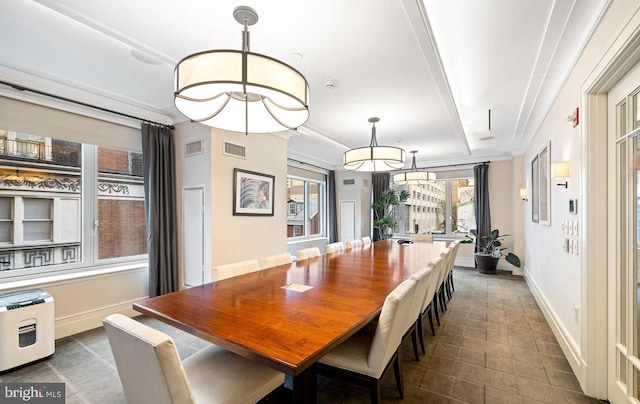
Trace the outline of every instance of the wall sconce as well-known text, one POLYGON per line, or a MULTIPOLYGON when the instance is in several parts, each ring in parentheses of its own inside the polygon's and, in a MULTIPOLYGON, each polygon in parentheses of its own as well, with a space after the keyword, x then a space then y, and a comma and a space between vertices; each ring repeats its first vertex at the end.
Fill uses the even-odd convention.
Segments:
POLYGON ((564 179, 564 182, 558 182, 557 185, 559 186, 563 186, 568 189, 568 182, 567 178, 569 177, 569 162, 559 162, 555 163, 552 163, 552 179, 564 179))
POLYGON ((520 191, 520 196, 523 201, 528 201, 529 192, 528 188, 521 188, 520 191))

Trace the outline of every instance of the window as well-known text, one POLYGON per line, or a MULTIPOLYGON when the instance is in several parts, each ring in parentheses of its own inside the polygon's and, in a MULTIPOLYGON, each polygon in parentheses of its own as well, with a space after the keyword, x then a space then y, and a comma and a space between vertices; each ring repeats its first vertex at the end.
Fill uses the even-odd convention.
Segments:
POLYGON ((0 279, 41 274, 54 271, 81 270, 98 264, 135 259, 146 260, 146 227, 141 154, 119 150, 112 150, 92 145, 4 130, 0 130, 0 279))
POLYGON ((293 171, 298 175, 289 175, 287 179, 287 202, 288 206, 287 227, 287 237, 316 237, 325 236, 326 232, 326 183, 325 176, 317 173, 308 172, 308 177, 302 177, 306 171, 298 169, 291 170, 291 166, 289 171, 293 171))
POLYGON ((474 182, 472 178, 464 178, 462 179, 450 179, 437 181, 426 185, 408 185, 398 186, 391 183, 391 187, 397 191, 404 189, 415 195, 422 194, 422 198, 417 200, 408 200, 405 204, 405 209, 397 209, 398 234, 423 233, 425 232, 452 237, 461 237, 476 227, 474 205, 474 182))

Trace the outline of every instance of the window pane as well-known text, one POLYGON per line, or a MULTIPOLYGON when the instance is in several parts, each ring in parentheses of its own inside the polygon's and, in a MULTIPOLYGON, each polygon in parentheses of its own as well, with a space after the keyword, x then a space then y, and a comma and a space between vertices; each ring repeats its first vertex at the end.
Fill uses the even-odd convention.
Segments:
POLYGON ((287 236, 290 237, 301 236, 305 234, 304 225, 305 227, 304 190, 304 181, 290 178, 287 181, 287 202, 290 207, 287 219, 287 236))
POLYGON ((471 179, 452 180, 451 195, 451 211, 452 234, 467 234, 470 229, 475 229, 476 225, 474 203, 474 181, 471 179))
POLYGON ((24 241, 51 241, 51 234, 52 222, 34 221, 32 222, 23 222, 23 230, 24 234, 23 237, 24 241))
POLYGON ((0 220, 11 220, 12 218, 12 204, 13 198, 0 198, 0 220))
POLYGON ((35 219, 51 219, 52 211, 52 200, 48 199, 24 199, 24 220, 35 219))
POLYGON ((8 221, 4 221, 0 222, 0 242, 5 243, 11 243, 12 241, 12 222, 8 221))
POLYGON ((99 220, 98 235, 98 259, 103 259, 125 257, 147 254, 146 220, 142 168, 142 154, 98 147, 98 216, 99 220))
POLYGON ((309 192, 308 205, 308 209, 309 235, 315 235, 320 234, 322 230, 322 217, 320 209, 321 208, 320 201, 320 184, 310 182, 308 185, 309 192))

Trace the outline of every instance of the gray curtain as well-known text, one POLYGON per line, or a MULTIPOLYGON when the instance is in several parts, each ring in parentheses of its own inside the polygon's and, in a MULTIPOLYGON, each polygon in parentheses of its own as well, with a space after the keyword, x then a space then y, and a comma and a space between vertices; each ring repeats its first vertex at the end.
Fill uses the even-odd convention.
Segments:
POLYGON ((143 165, 149 263, 149 297, 157 296, 179 290, 179 284, 177 250, 177 239, 175 173, 175 157, 173 133, 172 128, 142 123, 142 129, 143 165))
POLYGON ((328 230, 329 244, 338 241, 337 228, 337 209, 336 194, 335 173, 334 171, 330 171, 327 178, 327 190, 328 204, 327 208, 328 220, 328 230))
MULTIPOLYGON (((377 201, 381 196, 383 192, 389 189, 390 177, 390 173, 372 173, 372 183, 373 201, 377 201)), ((379 233, 378 231, 373 231, 373 241, 377 241, 380 240, 379 233)), ((384 212, 377 212, 381 218, 384 214, 384 212)))
POLYGON ((489 182, 488 178, 489 168, 489 163, 485 162, 474 166, 475 196, 474 194, 476 224, 477 234, 480 236, 485 235, 489 235, 491 231, 490 204, 489 203, 489 182))

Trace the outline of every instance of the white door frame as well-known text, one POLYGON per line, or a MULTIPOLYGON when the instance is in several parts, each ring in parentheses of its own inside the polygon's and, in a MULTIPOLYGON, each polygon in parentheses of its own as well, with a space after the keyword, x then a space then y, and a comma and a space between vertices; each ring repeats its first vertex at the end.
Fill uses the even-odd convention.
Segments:
POLYGON ((615 270, 615 257, 608 257, 608 252, 615 240, 610 235, 609 222, 613 223, 609 207, 611 202, 609 186, 615 187, 615 159, 611 162, 608 147, 607 124, 607 93, 640 59, 640 16, 636 13, 620 34, 584 83, 581 89, 582 102, 581 109, 585 118, 581 133, 582 140, 581 171, 581 199, 585 202, 581 217, 584 229, 582 233, 581 248, 582 254, 581 265, 584 282, 582 289, 582 299, 584 307, 581 320, 582 375, 578 377, 586 394, 597 398, 606 398, 608 391, 608 318, 611 314, 608 301, 610 272, 615 270))

